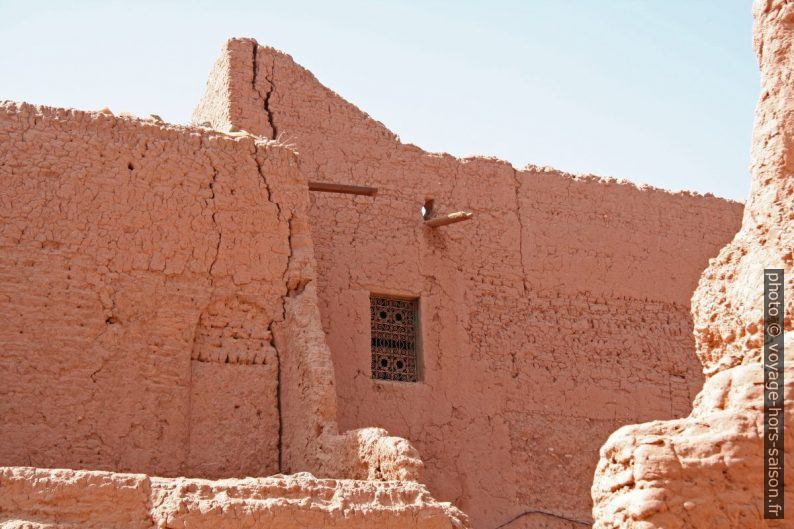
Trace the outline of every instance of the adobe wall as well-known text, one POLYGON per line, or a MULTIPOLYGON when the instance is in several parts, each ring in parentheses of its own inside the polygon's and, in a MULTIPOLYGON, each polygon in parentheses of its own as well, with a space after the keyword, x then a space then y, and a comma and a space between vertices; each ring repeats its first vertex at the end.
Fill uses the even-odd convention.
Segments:
POLYGON ((0 389, 0 464, 98 469, 207 477, 273 474, 295 466, 321 473, 324 463, 316 444, 336 439, 333 374, 316 307, 313 255, 306 216, 308 195, 293 152, 244 135, 236 136, 96 113, 5 103, 0 108, 0 176, 3 181, 0 233, 0 389))
POLYGON ((155 478, 140 474, 125 474, 96 471, 53 470, 0 467, 0 527, 16 528, 25 527, 48 528, 79 527, 85 529, 153 529, 157 528, 230 529, 244 527, 276 527, 280 529, 319 527, 330 529, 368 529, 374 527, 386 527, 396 529, 464 529, 469 527, 465 515, 448 504, 436 502, 424 486, 414 482, 387 482, 317 479, 308 474, 241 479, 209 480, 177 478, 155 478))
POLYGON ((288 56, 247 39, 233 39, 226 44, 193 120, 224 130, 239 129, 296 146, 301 169, 309 180, 377 186, 376 198, 313 193, 310 216, 318 267, 319 307, 334 361, 340 427, 380 426, 415 443, 426 465, 426 480, 432 493, 468 512, 477 528, 492 528, 518 517, 509 527, 577 527, 591 520, 589 488, 601 444, 620 424, 685 415, 703 381, 697 361, 689 353, 693 345, 689 301, 700 273, 739 227, 742 205, 712 197, 662 191, 594 177, 577 177, 546 168, 529 167, 519 171, 505 162, 484 158, 459 159, 406 145, 384 127, 322 85, 288 56), (420 383, 377 382, 370 378, 369 293, 419 296, 423 369, 420 383), (433 230, 424 226, 418 210, 431 197, 440 213, 462 210, 475 212, 473 221, 433 230))

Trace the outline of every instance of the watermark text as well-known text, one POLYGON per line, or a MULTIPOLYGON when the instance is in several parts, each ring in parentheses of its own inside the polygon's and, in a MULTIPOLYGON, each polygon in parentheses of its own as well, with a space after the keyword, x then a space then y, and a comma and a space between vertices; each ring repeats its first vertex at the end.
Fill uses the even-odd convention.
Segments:
POLYGON ((784 438, 783 434, 784 422, 784 374, 783 370, 784 364, 784 281, 782 269, 764 269, 764 472, 764 519, 784 519, 784 438))

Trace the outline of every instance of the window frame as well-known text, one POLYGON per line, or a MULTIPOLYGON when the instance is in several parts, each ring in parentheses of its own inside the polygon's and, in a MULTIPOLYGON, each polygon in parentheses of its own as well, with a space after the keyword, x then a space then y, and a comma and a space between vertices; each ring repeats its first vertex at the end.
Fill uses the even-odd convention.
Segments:
POLYGON ((369 343, 369 353, 370 379, 375 382, 380 383, 399 383, 414 384, 423 382, 424 367, 423 365, 421 321, 422 309, 422 301, 420 296, 416 295, 396 294, 392 292, 376 291, 371 291, 368 296, 370 308, 369 343), (406 301, 414 303, 413 341, 414 345, 413 350, 415 369, 415 376, 406 380, 402 380, 390 378, 384 378, 376 376, 376 372, 373 368, 376 353, 373 346, 374 326, 372 306, 373 307, 373 299, 380 299, 398 301, 406 301))

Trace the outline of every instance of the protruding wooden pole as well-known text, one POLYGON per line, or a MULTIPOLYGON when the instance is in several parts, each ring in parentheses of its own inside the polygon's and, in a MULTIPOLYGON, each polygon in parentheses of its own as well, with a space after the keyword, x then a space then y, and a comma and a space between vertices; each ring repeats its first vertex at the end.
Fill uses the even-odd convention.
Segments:
POLYGON ((469 212, 460 211, 441 216, 433 217, 425 221, 425 225, 432 228, 438 227, 469 220, 473 217, 473 213, 469 212))
POLYGON ((332 183, 318 182, 309 182, 308 185, 310 191, 326 192, 348 194, 368 196, 373 196, 377 193, 378 189, 372 187, 349 185, 332 183))

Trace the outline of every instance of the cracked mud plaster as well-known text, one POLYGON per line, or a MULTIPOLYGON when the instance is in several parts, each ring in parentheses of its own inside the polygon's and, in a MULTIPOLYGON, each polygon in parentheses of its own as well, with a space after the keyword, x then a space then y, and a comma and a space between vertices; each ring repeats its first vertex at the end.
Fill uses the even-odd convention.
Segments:
POLYGON ((318 479, 308 474, 214 481, 180 478, 156 478, 138 474, 120 474, 105 472, 0 467, 0 527, 78 527, 86 529, 122 528, 129 529, 228 529, 244 527, 275 527, 282 529, 322 528, 327 529, 367 529, 375 527, 402 529, 462 529, 468 526, 466 516, 449 504, 435 501, 424 486, 414 482, 389 482, 318 479))
POLYGON ((478 157, 463 159, 428 152, 402 142, 386 128, 324 86, 287 55, 247 39, 231 39, 222 50, 193 119, 197 123, 208 121, 217 129, 247 131, 295 145, 302 172, 311 180, 378 187, 375 198, 313 193, 309 217, 317 261, 319 308, 333 359, 340 428, 381 427, 415 444, 425 464, 424 475, 432 494, 463 509, 480 529, 494 528, 530 510, 508 527, 573 527, 561 517, 591 522, 590 488, 600 446, 617 426, 640 421, 686 415, 703 379, 694 356, 689 301, 701 272, 739 228, 742 205, 708 196, 669 192, 596 177, 571 175, 547 168, 529 166, 519 171, 499 160, 478 157), (377 382, 370 379, 369 293, 420 296, 422 381, 417 384, 377 382), (422 224, 420 209, 431 198, 439 215, 459 210, 474 211, 473 221, 431 230, 422 224))
POLYGON ((6 319, 0 333, 0 417, 0 459, 4 464, 134 471, 169 476, 182 474, 210 478, 308 471, 323 476, 413 480, 423 467, 413 447, 377 428, 338 435, 333 370, 317 307, 314 256, 307 215, 308 191, 294 152, 246 134, 227 134, 111 115, 4 102, 0 108, 0 173, 8 188, 2 196, 0 243, 0 304, 6 319))
MULTIPOLYGON (((794 312, 794 275, 792 253, 794 246, 794 181, 791 152, 794 145, 794 83, 794 2, 777 0, 754 2, 754 43, 762 75, 761 95, 757 106, 752 146, 751 191, 740 231, 703 273, 692 301, 697 353, 708 379, 695 400, 693 412, 684 419, 627 426, 614 433, 603 447, 592 489, 597 529, 761 528, 792 527, 792 521, 763 520, 763 285, 763 268, 784 268, 786 352, 785 357, 785 475, 794 476, 794 336, 791 317, 794 312)), ((783 496, 787 506, 794 504, 794 488, 787 485, 783 496)))
POLYGON ((5 464, 129 470, 167 475, 184 473, 208 476, 278 473, 278 359, 270 327, 286 327, 284 301, 292 283, 311 280, 314 268, 291 263, 290 241, 302 236, 289 231, 300 224, 282 217, 287 209, 293 217, 305 216, 305 185, 292 152, 239 137, 92 113, 4 103, 0 108, 0 170, 8 191, 3 194, 0 270, 0 301, 5 320, 2 330, 0 453, 5 464))

